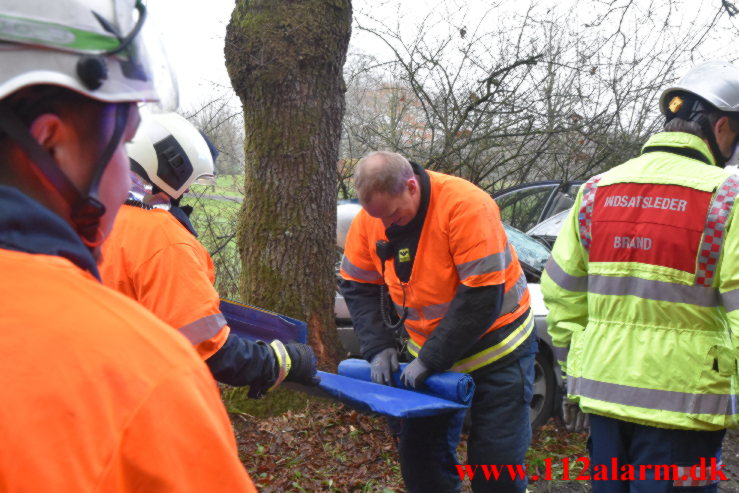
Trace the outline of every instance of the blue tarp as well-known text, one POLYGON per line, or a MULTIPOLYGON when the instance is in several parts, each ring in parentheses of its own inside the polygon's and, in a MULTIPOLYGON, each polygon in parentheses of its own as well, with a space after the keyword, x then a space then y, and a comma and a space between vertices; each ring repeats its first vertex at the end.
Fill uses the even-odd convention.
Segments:
POLYGON ((285 342, 297 342, 306 343, 307 327, 306 323, 283 315, 260 308, 225 299, 221 299, 220 308, 234 334, 252 340, 261 340, 269 342, 275 339, 285 342))
MULTIPOLYGON (((395 387, 380 385, 371 382, 369 365, 365 360, 353 359, 343 361, 339 366, 339 375, 319 371, 321 383, 319 388, 294 385, 290 387, 337 400, 362 412, 368 412, 403 418, 427 416, 466 409, 470 405, 474 391, 474 383, 469 375, 449 372, 431 375, 426 381, 425 389, 416 391, 403 388, 399 378, 402 369, 394 374, 395 387)), ((233 332, 237 335, 248 339, 270 341, 276 339, 286 342, 306 342, 307 326, 304 322, 256 307, 228 300, 222 299, 220 308, 233 332)))
POLYGON ((430 395, 389 386, 381 385, 349 377, 319 371, 321 378, 320 387, 327 395, 359 411, 379 414, 401 418, 410 418, 428 416, 467 409, 469 406, 430 395))
POLYGON ((401 364, 401 369, 392 376, 397 387, 375 384, 370 381, 370 365, 364 360, 353 359, 341 362, 339 366, 339 376, 319 371, 322 380, 320 386, 325 393, 347 405, 363 412, 371 412, 401 418, 409 418, 427 416, 462 410, 469 408, 474 392, 474 383, 470 375, 450 372, 431 375, 427 380, 424 390, 408 390, 400 384, 399 376, 406 364, 401 364))
MULTIPOLYGON (((474 382, 471 376, 463 373, 449 372, 433 374, 426 379, 423 389, 413 390, 417 393, 422 393, 468 406, 471 404, 475 388, 474 382)), ((371 381, 370 366, 367 361, 358 359, 349 359, 341 362, 338 367, 338 374, 366 381, 371 381)), ((400 374, 407 364, 400 364, 400 370, 393 375, 393 381, 396 388, 406 389, 400 379, 400 374)))

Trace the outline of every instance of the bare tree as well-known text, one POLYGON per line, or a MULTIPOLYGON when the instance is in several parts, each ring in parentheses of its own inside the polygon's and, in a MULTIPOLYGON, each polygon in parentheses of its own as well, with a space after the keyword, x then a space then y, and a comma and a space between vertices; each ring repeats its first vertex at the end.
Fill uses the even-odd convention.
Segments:
POLYGON ((462 176, 489 190, 537 179, 581 179, 637 155, 644 140, 662 124, 657 105, 658 94, 690 65, 702 59, 720 56, 713 48, 721 27, 730 26, 720 16, 731 9, 718 0, 705 0, 700 4, 715 10, 707 13, 686 0, 605 0, 575 2, 570 10, 535 3, 519 14, 518 3, 503 0, 491 6, 484 15, 467 13, 464 3, 449 2, 414 24, 399 16, 395 23, 380 22, 365 12, 359 19, 359 30, 384 45, 389 55, 382 57, 354 55, 348 97, 358 104, 349 106, 349 116, 345 122, 344 157, 356 157, 370 149, 385 148, 401 152, 433 169, 462 176))
POLYGON ((187 110, 183 111, 183 115, 207 136, 217 149, 219 153, 216 163, 216 174, 225 175, 243 175, 244 157, 244 147, 243 114, 239 105, 235 104, 235 94, 229 89, 221 89, 208 101, 187 110))

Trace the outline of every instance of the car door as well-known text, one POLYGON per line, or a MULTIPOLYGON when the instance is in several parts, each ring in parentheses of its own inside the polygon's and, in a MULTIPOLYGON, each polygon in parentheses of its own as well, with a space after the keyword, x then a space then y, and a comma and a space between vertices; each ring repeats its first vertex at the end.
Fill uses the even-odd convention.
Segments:
POLYGON ((494 194, 494 198, 500 209, 501 217, 503 221, 521 231, 527 231, 544 220, 562 211, 570 208, 574 202, 576 194, 582 182, 556 181, 545 181, 523 184, 503 190, 494 194))

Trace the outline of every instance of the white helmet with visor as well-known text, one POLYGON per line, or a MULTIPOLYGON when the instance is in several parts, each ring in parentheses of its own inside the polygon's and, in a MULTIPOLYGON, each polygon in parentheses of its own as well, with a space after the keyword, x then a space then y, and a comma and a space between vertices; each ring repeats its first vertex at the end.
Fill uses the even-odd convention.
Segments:
POLYGON ((214 161, 218 151, 197 128, 183 117, 175 113, 151 114, 142 114, 142 121, 134 138, 126 147, 131 163, 132 170, 160 189, 173 199, 179 199, 193 183, 208 185, 215 185, 214 168, 214 161))
POLYGON ((28 155, 33 165, 69 205, 71 221, 83 242, 92 249, 103 241, 100 220, 106 209, 98 197, 98 187, 106 167, 119 145, 129 117, 130 103, 160 100, 153 73, 168 75, 163 79, 170 89, 169 100, 176 103, 175 86, 163 58, 160 65, 153 65, 141 41, 146 9, 140 0, 9 0, 0 5, 0 95, 0 135, 10 139, 28 155), (115 125, 112 135, 93 168, 92 180, 86 190, 79 190, 62 171, 53 158, 29 133, 28 124, 18 112, 14 95, 25 88, 40 88, 35 91, 54 98, 58 87, 101 102, 116 104, 115 125))

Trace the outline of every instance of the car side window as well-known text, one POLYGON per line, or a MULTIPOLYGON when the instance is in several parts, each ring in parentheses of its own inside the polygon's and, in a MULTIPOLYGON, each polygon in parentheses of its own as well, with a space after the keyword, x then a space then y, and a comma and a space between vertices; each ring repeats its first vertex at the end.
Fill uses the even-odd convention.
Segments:
POLYGON ((503 221, 521 231, 526 231, 541 221, 541 216, 550 196, 554 193, 558 185, 554 184, 518 189, 497 197, 495 199, 500 209, 501 217, 503 221))
POLYGON ((574 197, 566 194, 562 192, 557 192, 553 202, 552 206, 549 211, 550 217, 556 214, 565 210, 569 210, 574 203, 574 197))

